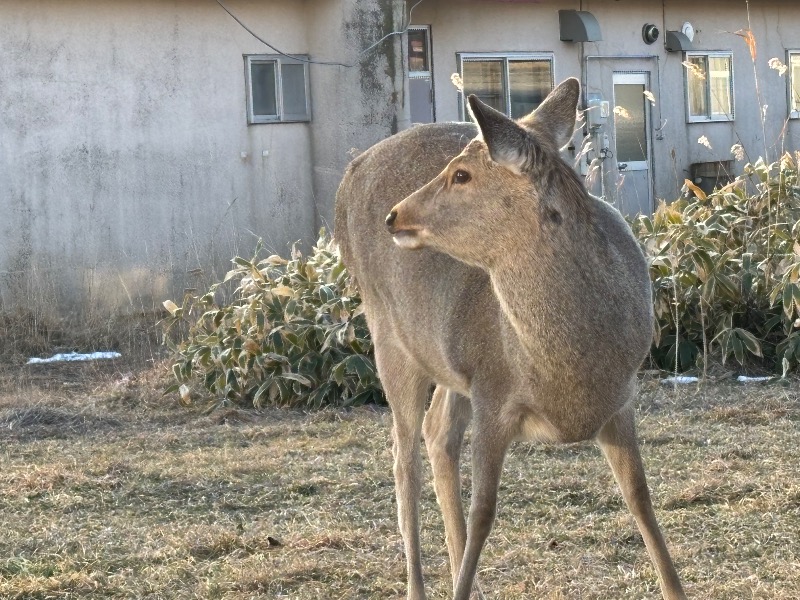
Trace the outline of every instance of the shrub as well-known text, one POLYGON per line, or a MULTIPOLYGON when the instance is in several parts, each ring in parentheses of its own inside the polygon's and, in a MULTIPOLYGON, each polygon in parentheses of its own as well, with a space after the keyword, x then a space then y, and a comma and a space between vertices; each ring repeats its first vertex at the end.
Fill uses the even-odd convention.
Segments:
MULTIPOLYGON (((786 373, 800 363, 800 191, 797 165, 788 153, 770 165, 761 160, 745 166, 743 175, 708 196, 687 180, 685 189, 695 196, 660 205, 653 216, 639 216, 630 223, 648 258, 654 295, 655 334, 651 357, 658 368, 681 371, 706 366, 712 358, 725 362, 732 357, 741 364, 786 373)), ((186 328, 183 342, 171 345, 177 356, 172 369, 177 381, 167 392, 180 390, 186 399, 188 382, 197 381, 220 403, 260 406, 266 403, 309 407, 354 405, 384 400, 372 356, 372 345, 357 290, 353 289, 334 243, 323 232, 309 258, 294 250, 290 261, 274 255, 259 260, 260 248, 252 259, 234 258, 234 269, 203 296, 187 295, 181 307, 165 302, 171 315, 166 321, 168 331, 181 323, 186 328), (231 284, 237 284, 229 302, 217 301, 231 284)))
POLYGON ((800 360, 800 334, 798 330, 800 311, 800 196, 797 165, 788 153, 777 162, 768 165, 762 160, 745 166, 743 175, 708 196, 687 180, 687 188, 694 192, 694 197, 669 204, 661 203, 653 217, 639 216, 631 224, 648 257, 653 285, 656 332, 652 355, 654 361, 660 368, 682 370, 707 365, 711 355, 725 361, 732 356, 742 365, 746 362, 770 369, 780 368, 784 374, 800 360))
POLYGON ((348 275, 334 244, 323 232, 308 258, 293 248, 290 261, 275 255, 260 259, 261 244, 252 259, 234 258, 234 267, 221 283, 215 284, 202 297, 187 293, 180 307, 169 301, 164 303, 171 316, 165 321, 167 331, 186 327, 185 340, 171 346, 176 355, 172 370, 177 381, 166 392, 180 391, 185 400, 188 396, 188 383, 199 382, 221 404, 251 405, 257 407, 267 404, 316 408, 325 405, 347 406, 382 401, 383 396, 372 357, 372 347, 359 297, 351 288, 348 275), (236 284, 229 302, 218 302, 227 287, 236 284))

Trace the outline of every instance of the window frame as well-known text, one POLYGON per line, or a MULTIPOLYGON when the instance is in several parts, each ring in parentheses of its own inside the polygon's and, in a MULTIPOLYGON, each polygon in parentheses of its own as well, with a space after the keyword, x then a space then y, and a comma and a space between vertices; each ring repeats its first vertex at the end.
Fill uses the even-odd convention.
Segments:
POLYGON ((788 115, 790 119, 800 119, 800 80, 794 81, 792 69, 792 57, 796 57, 799 62, 800 60, 800 49, 788 49, 786 53, 786 64, 788 69, 787 88, 787 101, 788 115), (793 93, 795 84, 797 86, 798 94, 797 106, 793 107, 794 98, 793 93))
POLYGON ((685 107, 687 123, 730 122, 735 121, 735 83, 733 51, 684 51, 684 63, 692 57, 702 57, 706 59, 707 69, 707 74, 704 87, 706 103, 708 113, 704 115, 692 115, 690 111, 689 92, 689 70, 686 66, 682 65, 684 73, 685 107), (709 58, 728 58, 730 65, 730 80, 728 86, 730 97, 731 114, 719 115, 713 115, 711 109, 712 105, 709 58))
POLYGON ((420 71, 411 71, 409 67, 408 76, 410 78, 432 78, 433 73, 432 56, 431 25, 412 25, 408 27, 408 32, 423 32, 425 36, 428 64, 428 69, 420 71))
MULTIPOLYGON (((548 62, 550 67, 550 92, 555 88, 555 65, 554 52, 523 52, 511 51, 509 52, 457 52, 456 57, 459 76, 463 78, 463 68, 464 62, 494 61, 503 61, 503 76, 506 87, 506 109, 505 113, 508 117, 511 112, 511 93, 509 67, 509 62, 518 61, 533 61, 548 62)), ((466 97, 461 89, 458 93, 459 105, 459 117, 462 121, 466 120, 467 111, 466 106, 466 97)))
POLYGON ((311 121, 311 109, 308 56, 303 55, 297 55, 297 59, 281 55, 258 54, 244 55, 246 91, 247 119, 249 125, 256 124, 305 122, 311 121), (276 115, 254 115, 252 76, 252 65, 257 64, 270 64, 275 64, 275 77, 276 115), (305 110, 303 114, 287 113, 284 106, 283 87, 283 77, 282 73, 284 65, 303 65, 304 94, 305 100, 305 110))

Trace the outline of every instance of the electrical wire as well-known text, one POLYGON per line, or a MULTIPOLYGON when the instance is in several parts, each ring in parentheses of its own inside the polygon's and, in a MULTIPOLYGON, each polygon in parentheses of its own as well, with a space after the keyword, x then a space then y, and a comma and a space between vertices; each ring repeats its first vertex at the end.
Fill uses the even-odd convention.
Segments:
POLYGON ((401 35, 407 32, 410 25, 412 15, 413 11, 423 0, 418 0, 411 8, 409 11, 407 20, 402 30, 388 33, 373 44, 360 52, 359 56, 362 56, 372 50, 386 39, 394 35, 401 35))
POLYGON ((256 39, 278 54, 304 63, 319 64, 330 66, 352 67, 354 65, 349 65, 337 62, 315 61, 288 54, 280 50, 259 36, 243 22, 232 12, 229 10, 221 0, 216 0, 217 4, 232 18, 244 29, 256 39))
MULTIPOLYGON (((288 54, 280 50, 265 40, 257 34, 241 20, 220 0, 216 0, 217 4, 244 29, 256 39, 279 55, 304 63, 321 65, 326 66, 338 66, 348 68, 353 68, 359 64, 346 64, 341 62, 331 61, 323 61, 307 59, 297 56, 288 54)), ((385 35, 377 41, 360 52, 357 56, 362 57, 371 51, 388 38, 395 35, 401 35, 407 32, 410 25, 412 13, 415 8, 425 0, 419 0, 410 8, 405 24, 401 30, 391 32, 385 35)))

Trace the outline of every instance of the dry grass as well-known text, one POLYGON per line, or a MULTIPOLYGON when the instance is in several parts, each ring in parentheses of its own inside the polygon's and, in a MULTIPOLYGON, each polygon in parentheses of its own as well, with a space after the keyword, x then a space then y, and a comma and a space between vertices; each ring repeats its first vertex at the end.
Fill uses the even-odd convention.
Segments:
POLYGON ((30 356, 48 356, 57 352, 70 351, 85 352, 99 350, 118 350, 127 356, 146 357, 152 358, 164 353, 160 342, 163 336, 160 321, 164 315, 160 309, 136 310, 132 306, 127 310, 104 316, 86 311, 59 316, 54 307, 60 305, 54 301, 46 303, 42 297, 36 297, 31 300, 31 308, 25 309, 4 310, 0 303, 0 364, 23 361, 30 356))
MULTIPOLYGON (((8 368, 0 374, 0 563, 0 598, 294 598, 403 598, 405 575, 401 541, 395 524, 388 413, 384 410, 324 411, 310 415, 272 410, 259 413, 218 412, 205 416, 160 399, 161 374, 155 369, 131 372, 124 364, 8 368)), ((646 382, 641 395, 641 436, 658 515, 691 598, 800 598, 800 408, 797 386, 741 386, 734 384, 674 391, 646 382)), ((608 468, 593 444, 565 446, 514 445, 506 465, 497 524, 482 558, 480 574, 489 598, 659 598, 654 572, 630 516, 623 507, 608 468)), ((438 507, 430 485, 423 492, 423 540, 429 597, 449 598, 449 573, 438 507)))

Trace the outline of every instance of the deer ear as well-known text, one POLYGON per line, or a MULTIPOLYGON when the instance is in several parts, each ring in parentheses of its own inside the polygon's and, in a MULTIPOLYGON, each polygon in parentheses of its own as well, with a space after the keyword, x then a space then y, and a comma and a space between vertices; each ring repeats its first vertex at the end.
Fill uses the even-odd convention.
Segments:
POLYGON ((488 148, 492 160, 505 167, 517 173, 521 173, 529 162, 530 152, 530 140, 526 131, 502 113, 485 104, 474 95, 468 95, 468 105, 471 113, 480 130, 482 137, 488 148))
POLYGON ((543 131, 548 131, 560 149, 572 138, 576 123, 576 112, 580 94, 580 84, 576 78, 568 78, 556 87, 534 111, 517 122, 523 127, 543 131))

